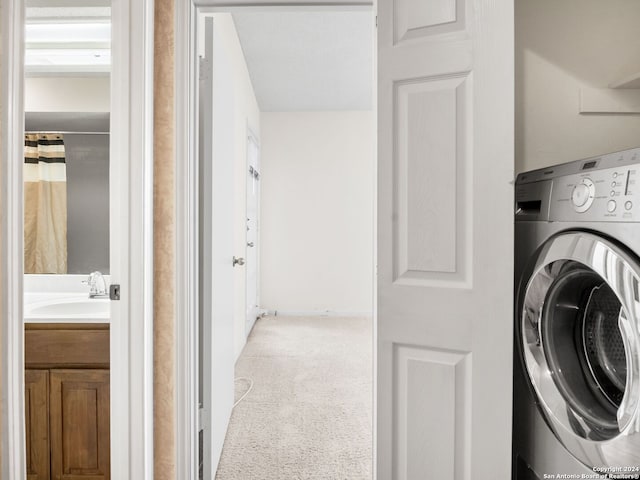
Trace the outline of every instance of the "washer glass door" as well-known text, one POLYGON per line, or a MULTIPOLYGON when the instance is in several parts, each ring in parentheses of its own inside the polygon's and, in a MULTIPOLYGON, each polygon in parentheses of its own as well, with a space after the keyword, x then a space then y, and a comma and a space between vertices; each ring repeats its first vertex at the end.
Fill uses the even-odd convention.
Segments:
POLYGON ((639 298, 640 268, 633 258, 608 240, 586 232, 568 232, 552 238, 542 248, 525 289, 520 322, 520 331, 524 363, 543 415, 555 434, 574 456, 590 467, 610 466, 631 467, 640 465, 640 439, 638 414, 640 378, 639 326, 640 302, 639 298))

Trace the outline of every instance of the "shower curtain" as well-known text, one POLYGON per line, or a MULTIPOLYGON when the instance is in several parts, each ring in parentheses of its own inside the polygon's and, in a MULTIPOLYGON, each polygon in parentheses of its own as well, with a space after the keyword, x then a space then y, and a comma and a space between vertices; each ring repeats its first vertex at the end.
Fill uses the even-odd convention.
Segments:
POLYGON ((67 273, 67 200, 65 150, 63 136, 59 134, 26 134, 25 139, 24 158, 24 231, 25 273, 40 274, 60 274, 67 273))

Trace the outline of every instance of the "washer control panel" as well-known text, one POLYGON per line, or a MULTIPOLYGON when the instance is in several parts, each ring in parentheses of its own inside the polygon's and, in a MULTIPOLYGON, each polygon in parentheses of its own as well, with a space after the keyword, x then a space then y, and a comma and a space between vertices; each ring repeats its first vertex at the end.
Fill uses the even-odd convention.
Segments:
POLYGON ((640 221, 640 163, 623 165, 616 167, 594 170, 586 169, 581 173, 554 178, 553 182, 549 215, 550 221, 640 221))

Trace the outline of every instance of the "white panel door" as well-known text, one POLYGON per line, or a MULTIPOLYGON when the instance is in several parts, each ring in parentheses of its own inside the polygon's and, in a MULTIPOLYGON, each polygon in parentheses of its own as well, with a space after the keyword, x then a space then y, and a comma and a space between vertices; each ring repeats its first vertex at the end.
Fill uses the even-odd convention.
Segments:
POLYGON ((513 126, 513 2, 509 0, 378 0, 378 290, 377 479, 485 480, 510 478, 511 440, 512 323, 512 232, 513 126))
POLYGON ((232 409, 234 399, 233 302, 233 162, 234 88, 230 62, 221 39, 216 36, 212 17, 204 17, 204 55, 200 62, 199 105, 200 185, 200 280, 201 284, 200 293, 201 336, 200 341, 202 395, 203 411, 203 468, 204 478, 214 478, 232 409))

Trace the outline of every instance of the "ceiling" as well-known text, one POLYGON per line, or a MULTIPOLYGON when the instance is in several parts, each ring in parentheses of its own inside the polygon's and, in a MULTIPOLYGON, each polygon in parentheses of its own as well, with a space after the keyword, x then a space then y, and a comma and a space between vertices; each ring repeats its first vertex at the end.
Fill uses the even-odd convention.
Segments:
POLYGON ((247 12, 232 14, 261 111, 368 110, 372 108, 373 85, 373 53, 374 15, 371 10, 351 11, 247 12))
POLYGON ((25 75, 50 75, 109 74, 111 58, 111 41, 110 8, 107 2, 97 1, 61 0, 45 2, 34 0, 28 0, 25 21, 25 75))
MULTIPOLYGON (((361 10, 277 12, 235 12, 233 16, 260 108, 264 111, 366 110, 372 109, 373 81, 373 13, 371 9, 361 10)), ((25 67, 27 75, 96 74, 108 74, 110 69, 110 12, 108 0, 27 0, 25 67)))

